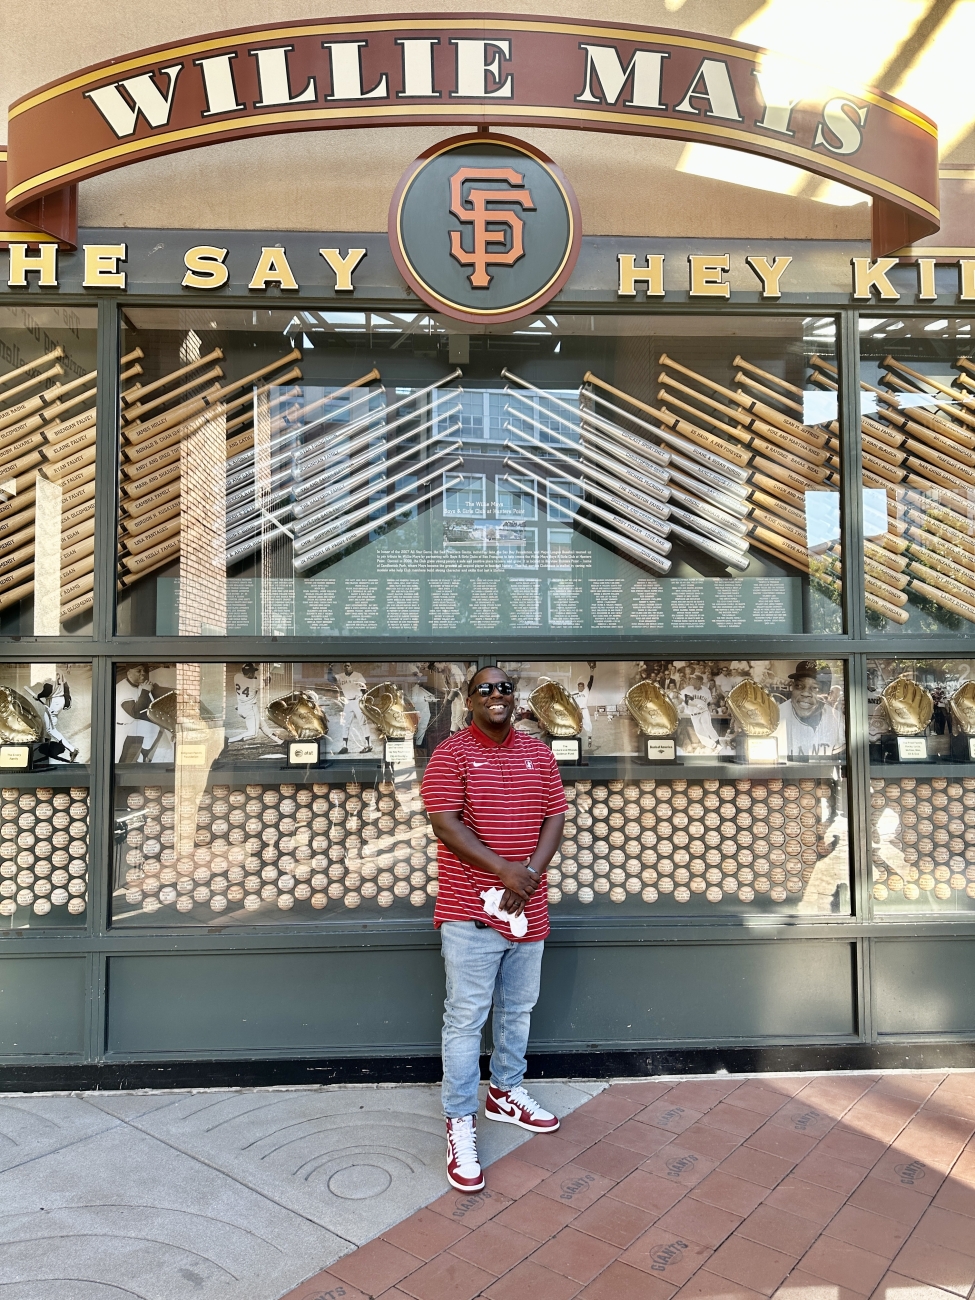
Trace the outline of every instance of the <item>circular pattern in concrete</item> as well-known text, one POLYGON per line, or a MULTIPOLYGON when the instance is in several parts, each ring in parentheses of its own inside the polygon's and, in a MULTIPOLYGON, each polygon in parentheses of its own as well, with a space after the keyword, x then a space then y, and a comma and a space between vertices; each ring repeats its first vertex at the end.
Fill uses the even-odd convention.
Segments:
POLYGON ((356 1163, 340 1169, 331 1175, 327 1184, 329 1191, 341 1198, 351 1200, 364 1200, 380 1195, 388 1189, 392 1181, 392 1177, 387 1170, 377 1165, 356 1163))

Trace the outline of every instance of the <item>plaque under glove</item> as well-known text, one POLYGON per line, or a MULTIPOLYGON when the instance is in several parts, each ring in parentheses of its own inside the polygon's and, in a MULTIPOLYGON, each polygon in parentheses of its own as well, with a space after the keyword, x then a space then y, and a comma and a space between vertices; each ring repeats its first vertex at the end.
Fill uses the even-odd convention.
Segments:
POLYGON ((41 752, 41 743, 44 733, 43 722, 31 704, 21 693, 10 687, 0 687, 0 768, 31 770, 46 758, 41 752))

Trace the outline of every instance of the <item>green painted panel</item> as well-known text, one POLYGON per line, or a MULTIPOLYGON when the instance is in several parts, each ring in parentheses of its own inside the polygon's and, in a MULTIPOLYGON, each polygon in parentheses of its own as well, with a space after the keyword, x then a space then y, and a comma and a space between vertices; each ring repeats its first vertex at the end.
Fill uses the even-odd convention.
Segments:
POLYGON ((85 1040, 85 1008, 86 962, 84 958, 68 957, 4 957, 0 958, 0 1057, 77 1057, 83 1055, 85 1040))
POLYGON ((975 1033, 975 939, 876 940, 873 945, 872 970, 875 1027, 879 1036, 926 1034, 942 1037, 948 1034, 975 1033))
POLYGON ((204 954, 112 958, 109 967, 108 1052, 156 1057, 225 1053, 381 1051, 438 1050, 444 991, 442 963, 439 948, 421 950, 204 954))
POLYGON ((532 1047, 589 1046, 661 1041, 696 1042, 707 1039, 756 1043, 775 1037, 797 1042, 852 1035, 856 1032, 854 946, 842 941, 787 940, 739 944, 673 945, 617 947, 607 943, 586 947, 549 948, 544 962, 542 994, 533 1022, 532 1047))

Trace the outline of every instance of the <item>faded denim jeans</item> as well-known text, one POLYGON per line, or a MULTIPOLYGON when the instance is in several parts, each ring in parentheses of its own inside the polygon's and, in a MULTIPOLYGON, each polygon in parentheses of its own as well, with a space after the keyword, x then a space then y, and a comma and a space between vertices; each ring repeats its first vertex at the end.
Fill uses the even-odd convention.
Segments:
POLYGON ((493 1005, 493 1050, 490 1063, 491 1081, 502 1090, 519 1086, 524 1078, 531 1012, 538 998, 544 941, 512 942, 491 927, 479 929, 471 922, 446 922, 440 928, 446 975, 446 996, 442 1043, 443 1071, 442 1099, 445 1116, 455 1119, 478 1112, 479 1061, 481 1032, 493 1005))

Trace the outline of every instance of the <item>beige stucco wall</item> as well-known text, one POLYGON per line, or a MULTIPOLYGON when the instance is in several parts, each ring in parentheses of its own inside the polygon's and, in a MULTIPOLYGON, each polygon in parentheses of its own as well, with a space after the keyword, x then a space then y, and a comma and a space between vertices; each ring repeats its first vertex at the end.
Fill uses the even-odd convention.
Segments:
MULTIPOLYGON (((401 171, 428 144, 457 132, 424 127, 300 134, 222 144, 134 165, 82 184, 80 191, 80 222, 87 226, 345 230, 384 230, 391 191, 401 171)), ((577 189, 586 233, 783 238, 868 238, 869 212, 867 206, 844 207, 708 179, 675 170, 685 146, 680 143, 549 130, 519 132, 559 161, 577 189)), ((391 6, 378 0, 231 0, 203 5, 177 0, 155 5, 115 0, 5 0, 5 39, 0 45, 0 101, 1 105, 56 77, 95 62, 170 40, 251 24, 356 13, 387 14, 391 6)), ((548 0, 537 8, 524 0, 492 0, 492 11, 534 12, 681 28, 731 36, 770 0, 548 0)), ((463 11, 463 5, 428 0, 395 0, 396 11, 463 11)), ((794 0, 797 24, 811 21, 808 0, 794 0)))

